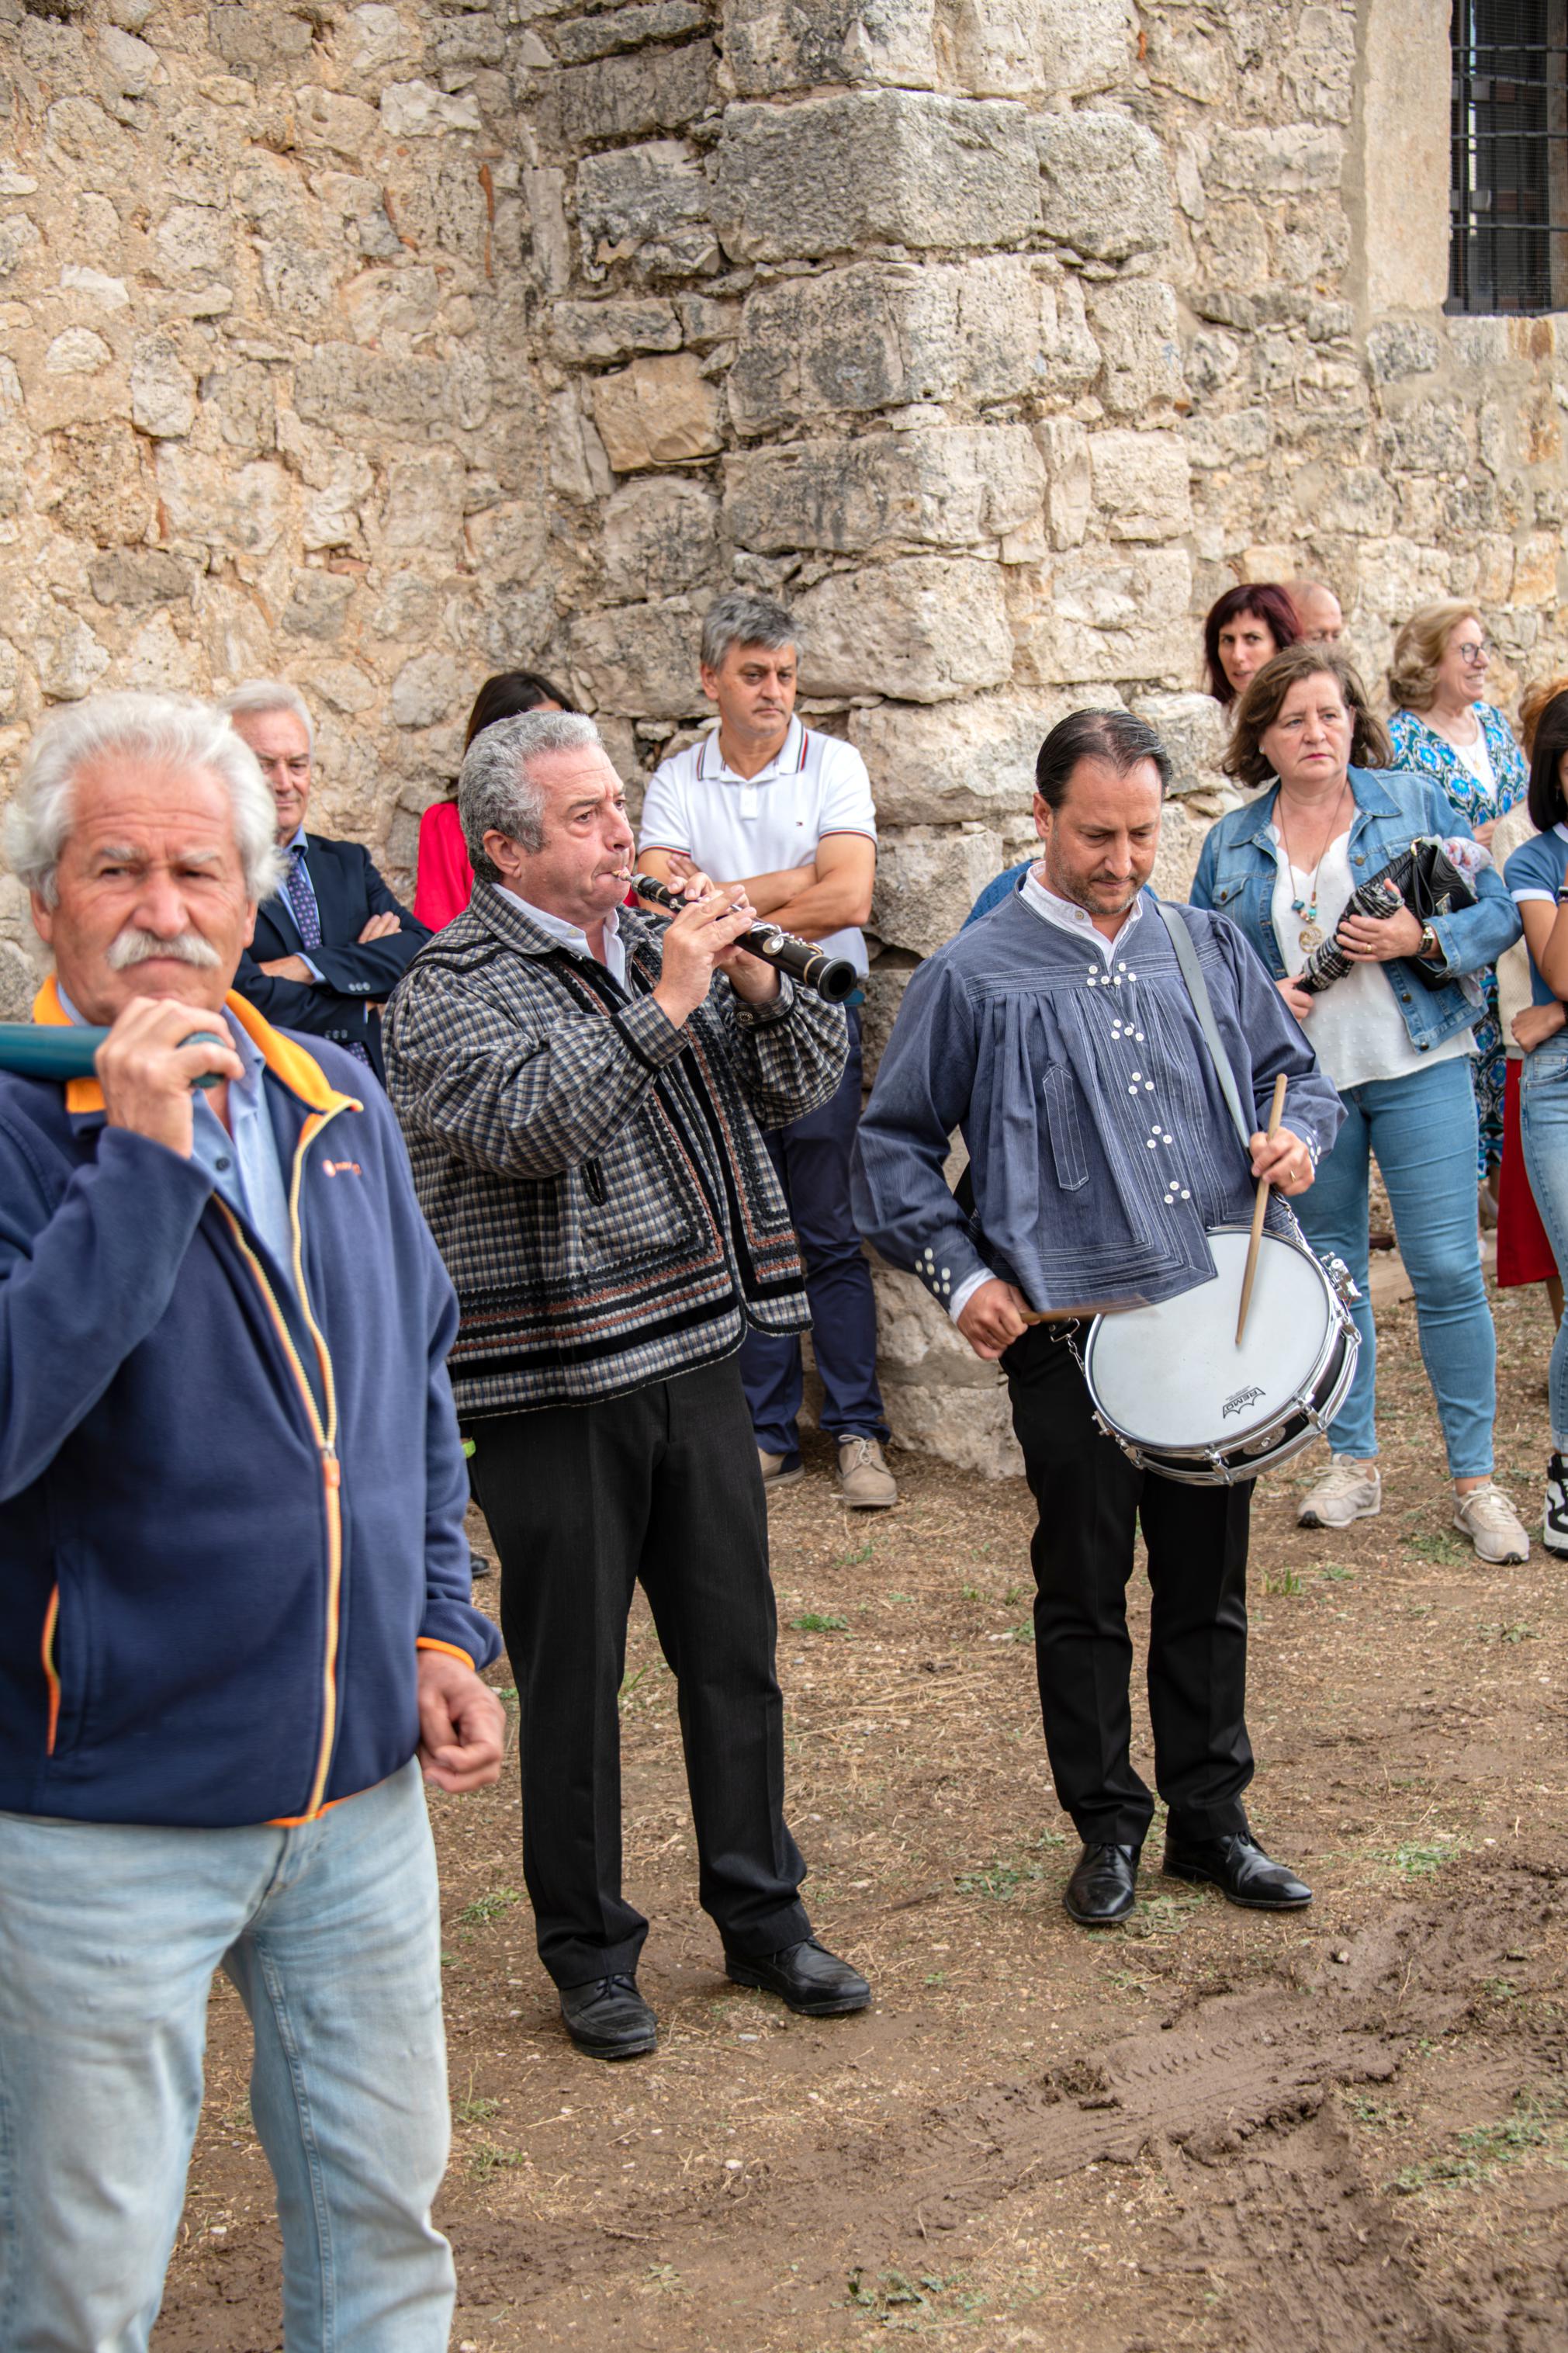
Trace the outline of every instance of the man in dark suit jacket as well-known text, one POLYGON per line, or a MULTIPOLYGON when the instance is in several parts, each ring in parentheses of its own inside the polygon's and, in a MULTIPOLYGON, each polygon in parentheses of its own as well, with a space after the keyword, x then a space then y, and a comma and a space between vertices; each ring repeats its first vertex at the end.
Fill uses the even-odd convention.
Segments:
POLYGON ((283 886, 258 907, 252 946, 243 955, 234 985, 271 1023, 342 1044, 384 1077, 379 1009, 430 934, 394 896, 362 845, 305 832, 304 818, 311 784, 314 726, 299 690, 282 681, 247 681, 222 701, 232 724, 256 754, 273 795, 278 815, 278 842, 287 862, 283 886))

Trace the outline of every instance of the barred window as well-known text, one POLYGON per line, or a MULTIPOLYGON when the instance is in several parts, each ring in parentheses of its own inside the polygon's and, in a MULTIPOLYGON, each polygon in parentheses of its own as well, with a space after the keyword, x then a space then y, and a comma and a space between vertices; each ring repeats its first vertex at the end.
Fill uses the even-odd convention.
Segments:
POLYGON ((1568 305, 1568 0, 1454 0, 1452 14, 1451 223, 1448 312, 1536 314, 1568 305))

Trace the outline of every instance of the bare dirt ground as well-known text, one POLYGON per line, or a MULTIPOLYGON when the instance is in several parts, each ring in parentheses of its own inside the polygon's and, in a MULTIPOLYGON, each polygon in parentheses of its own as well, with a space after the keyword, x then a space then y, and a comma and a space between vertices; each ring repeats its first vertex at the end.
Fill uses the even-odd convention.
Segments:
MULTIPOLYGON (((1383 1517, 1335 1536, 1294 1528, 1300 1464, 1261 1487, 1255 1517, 1251 1727, 1261 1763, 1250 1802, 1263 1841, 1309 1874, 1319 1899, 1307 1915, 1268 1920, 1159 1875, 1156 1830, 1136 1918, 1096 1938, 1068 1924, 1058 1898, 1075 1849, 1048 1788, 1029 1649, 1028 1496, 905 1458, 902 1508, 882 1519, 849 1518, 835 1504, 825 1461, 773 1510, 795 1827, 813 1867, 807 1892, 821 1933, 874 1977, 877 2007, 857 2021, 810 2024, 724 1981, 716 1936, 699 1911, 670 1680, 639 1612, 624 1700, 628 1886, 654 1923, 641 1977, 664 2024, 658 2057, 614 2069, 576 2057, 560 2033, 521 1890, 516 1787, 437 1806, 445 1878, 454 2158, 437 2214, 455 2244, 461 2292, 453 2344, 482 2353, 557 2345, 651 2353, 840 2353, 900 2331, 954 2347, 1065 2348, 1065 2353, 1360 2353, 1538 2352, 1568 2346, 1568 1615, 1562 1563, 1487 1569, 1456 1536, 1409 1306, 1382 1311, 1385 1501, 1383 1517)), ((273 2353, 280 2340, 269 2177, 247 2121, 245 2019, 226 1986, 215 1994, 208 2102, 158 2353, 273 2353)), ((1502 1293, 1499 1472, 1538 1525, 1548 1330, 1540 1293, 1502 1293)))

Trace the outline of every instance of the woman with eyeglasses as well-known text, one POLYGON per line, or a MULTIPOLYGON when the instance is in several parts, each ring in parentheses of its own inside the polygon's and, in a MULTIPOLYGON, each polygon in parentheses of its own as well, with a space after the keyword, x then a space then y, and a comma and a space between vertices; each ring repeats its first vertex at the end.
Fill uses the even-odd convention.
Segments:
MULTIPOLYGON (((1392 712, 1389 732, 1394 766, 1433 777, 1482 846, 1488 846, 1497 818, 1525 796, 1529 768, 1503 714, 1482 698, 1492 649, 1476 608, 1461 600, 1448 598, 1419 608, 1399 630, 1387 679, 1392 712)), ((1501 1160, 1504 1137, 1505 1050, 1499 1021, 1495 974, 1487 973, 1485 1010, 1477 1026, 1473 1072, 1479 1120, 1478 1177, 1483 1188, 1481 1208, 1488 1224, 1496 1222, 1497 1202, 1488 1185, 1490 1171, 1501 1160)))

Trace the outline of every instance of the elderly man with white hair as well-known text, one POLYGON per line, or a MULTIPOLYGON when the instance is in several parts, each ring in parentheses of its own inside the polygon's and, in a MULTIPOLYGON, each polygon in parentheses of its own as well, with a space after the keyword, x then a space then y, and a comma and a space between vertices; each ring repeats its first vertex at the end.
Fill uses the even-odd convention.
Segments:
POLYGON ((285 681, 261 679, 246 682, 223 698, 220 706, 256 756, 273 797, 280 869, 278 885, 258 905, 254 943, 241 960, 236 986, 270 1021, 337 1043, 383 1076, 379 1008, 431 934, 395 896, 362 844, 306 831, 305 819, 313 779, 314 726, 300 690, 285 681))
POLYGON ((255 2028, 251 2112, 276 2179, 284 2246, 284 2344, 299 2353, 443 2353, 454 2299, 451 2253, 429 2220, 447 2145, 436 1873, 421 1778, 455 1791, 496 1779, 505 1718, 478 1673, 498 1652, 494 1629, 469 1603, 463 1460, 444 1363, 457 1321, 454 1296, 418 1208, 391 1107, 346 1053, 276 1031, 229 985, 277 871, 272 804, 252 754, 219 712, 172 697, 113 693, 53 712, 35 736, 7 820, 8 851, 55 961, 34 1018, 104 1027, 92 1081, 0 1076, 0 2324, 6 2353, 143 2353, 157 2314, 200 2105, 208 1991, 220 1966, 237 1988, 255 2028))

